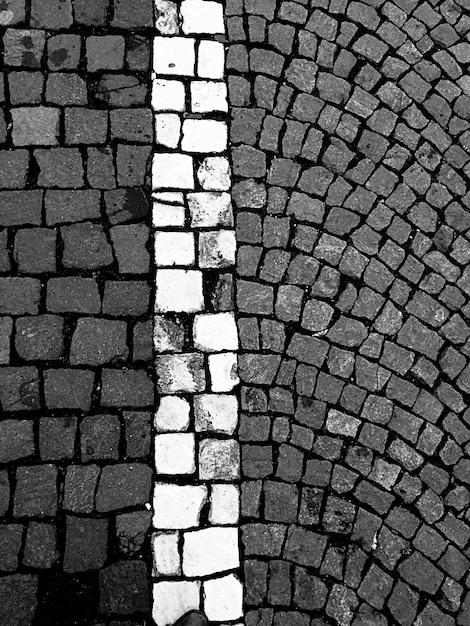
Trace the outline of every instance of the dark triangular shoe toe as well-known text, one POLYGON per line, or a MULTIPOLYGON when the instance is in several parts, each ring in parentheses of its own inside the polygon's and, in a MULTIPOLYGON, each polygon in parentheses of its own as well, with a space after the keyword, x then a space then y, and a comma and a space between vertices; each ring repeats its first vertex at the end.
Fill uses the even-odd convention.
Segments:
POLYGON ((206 616, 202 612, 194 610, 195 611, 190 611, 184 615, 175 622, 174 626, 208 626, 208 621, 206 616))

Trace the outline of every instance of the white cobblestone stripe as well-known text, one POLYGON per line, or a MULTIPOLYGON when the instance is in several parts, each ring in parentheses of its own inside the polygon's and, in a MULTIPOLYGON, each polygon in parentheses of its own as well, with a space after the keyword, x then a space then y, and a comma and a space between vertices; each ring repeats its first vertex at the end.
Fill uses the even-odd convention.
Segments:
POLYGON ((222 1, 186 0, 178 4, 164 0, 156 0, 156 35, 154 40, 152 102, 155 119, 155 146, 153 160, 153 221, 155 246, 156 290, 154 339, 159 402, 155 417, 155 481, 153 499, 153 618, 157 626, 168 626, 192 608, 203 611, 211 622, 240 624, 243 614, 243 587, 240 579, 239 508, 240 448, 236 437, 239 409, 236 392, 238 336, 233 307, 233 270, 236 246, 230 191, 231 184, 227 124, 228 104, 225 77, 224 14, 222 1))

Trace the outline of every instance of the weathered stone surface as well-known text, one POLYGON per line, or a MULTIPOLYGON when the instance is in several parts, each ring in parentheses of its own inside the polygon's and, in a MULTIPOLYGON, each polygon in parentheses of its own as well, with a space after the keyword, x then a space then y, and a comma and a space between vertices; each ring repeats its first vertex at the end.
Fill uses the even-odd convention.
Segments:
POLYGON ((111 466, 106 466, 102 471, 99 482, 96 498, 96 504, 97 510, 102 512, 111 511, 128 507, 143 505, 149 501, 151 482, 151 469, 145 465, 136 463, 132 464, 125 463, 111 466))
POLYGON ((114 363, 118 363, 126 360, 128 354, 127 339, 127 326, 125 322, 112 320, 86 318, 82 318, 78 320, 72 339, 70 355, 70 362, 74 365, 80 364, 97 365, 101 365, 109 362, 114 363))

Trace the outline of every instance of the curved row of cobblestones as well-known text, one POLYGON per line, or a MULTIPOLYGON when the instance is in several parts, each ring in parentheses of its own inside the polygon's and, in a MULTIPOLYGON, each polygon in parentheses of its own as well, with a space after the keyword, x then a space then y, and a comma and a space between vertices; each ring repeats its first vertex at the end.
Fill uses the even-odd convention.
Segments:
POLYGON ((469 341, 470 115, 470 11, 466 1, 370 0, 228 1, 226 6, 230 44, 227 57, 237 234, 237 303, 241 344, 242 535, 245 563, 247 624, 253 625, 464 625, 470 623, 470 596, 468 592, 469 501, 469 341))

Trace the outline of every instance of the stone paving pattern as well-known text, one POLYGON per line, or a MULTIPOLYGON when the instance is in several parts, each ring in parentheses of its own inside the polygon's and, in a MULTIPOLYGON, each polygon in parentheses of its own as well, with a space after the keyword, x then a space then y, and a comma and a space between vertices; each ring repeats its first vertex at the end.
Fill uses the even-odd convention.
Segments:
POLYGON ((156 277, 154 344, 159 401, 155 417, 154 451, 156 478, 153 494, 152 542, 154 562, 154 576, 152 616, 157 626, 172 626, 187 610, 202 610, 211 623, 233 623, 243 617, 243 587, 240 574, 239 511, 240 447, 237 438, 239 403, 234 390, 238 386, 237 366, 238 336, 234 310, 234 270, 236 246, 232 203, 227 120, 228 109, 224 43, 225 33, 223 3, 205 0, 184 0, 180 4, 156 0, 158 35, 154 38, 152 105, 155 112, 155 148, 152 179, 156 277))
POLYGON ((151 412, 154 402, 151 301, 152 297, 149 201, 153 121, 150 106, 150 62, 153 9, 152 0, 3 0, 0 4, 1 39, 2 43, 0 139, 0 510, 0 623, 5 626, 87 626, 91 624, 131 626, 142 625, 150 608, 150 543, 146 536, 151 521, 150 500, 152 477, 151 444, 151 412))
POLYGON ((470 10, 467 0, 297 0, 228 0, 226 6, 229 46, 227 60, 237 237, 237 304, 240 341, 242 476, 241 504, 247 626, 386 626, 466 626, 470 625, 469 562, 470 522, 469 302, 470 290, 470 186, 470 10))

